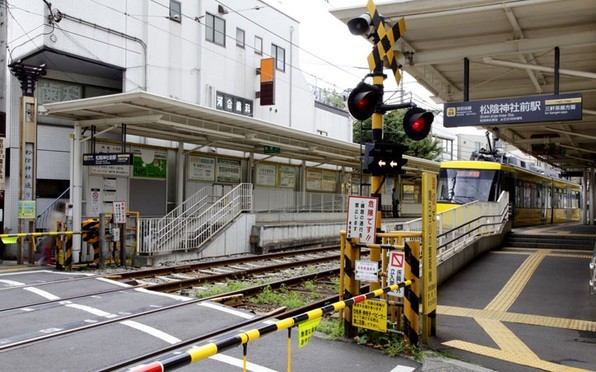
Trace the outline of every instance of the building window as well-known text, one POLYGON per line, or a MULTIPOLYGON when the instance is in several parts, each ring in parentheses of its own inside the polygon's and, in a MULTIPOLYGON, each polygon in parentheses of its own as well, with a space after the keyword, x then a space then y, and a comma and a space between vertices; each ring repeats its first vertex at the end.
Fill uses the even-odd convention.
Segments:
POLYGON ((275 59, 276 69, 280 71, 285 72, 285 49, 278 46, 274 44, 272 44, 272 50, 271 54, 274 59, 275 59))
POLYGON ((206 40, 225 47, 225 37, 226 33, 225 28, 225 20, 222 19, 211 14, 207 13, 206 16, 206 40))
POLYGON ((172 20, 180 23, 181 21, 181 5, 180 1, 170 0, 169 13, 169 18, 172 20))
POLYGON ((256 54, 262 55, 263 53, 263 39, 260 37, 259 36, 255 36, 254 43, 254 50, 256 54))
POLYGON ((239 47, 244 48, 245 46, 245 31, 239 28, 237 28, 236 31, 236 45, 239 47))

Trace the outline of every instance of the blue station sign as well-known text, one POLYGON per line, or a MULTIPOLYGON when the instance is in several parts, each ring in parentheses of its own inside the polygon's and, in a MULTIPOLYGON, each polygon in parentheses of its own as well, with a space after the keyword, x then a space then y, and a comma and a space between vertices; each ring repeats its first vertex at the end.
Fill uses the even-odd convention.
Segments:
POLYGON ((444 103, 444 127, 476 126, 504 124, 514 124, 538 122, 561 121, 582 120, 582 95, 577 92, 568 94, 533 96, 448 103, 444 103))

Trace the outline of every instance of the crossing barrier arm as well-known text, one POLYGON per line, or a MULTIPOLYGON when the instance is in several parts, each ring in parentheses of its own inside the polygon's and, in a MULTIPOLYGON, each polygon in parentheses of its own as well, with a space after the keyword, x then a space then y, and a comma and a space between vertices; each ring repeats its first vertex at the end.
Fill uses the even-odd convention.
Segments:
POLYGON ((353 297, 343 301, 339 301, 292 317, 280 320, 272 324, 267 325, 231 336, 223 339, 219 341, 211 342, 201 346, 195 346, 183 353, 172 356, 159 361, 135 367, 128 371, 132 372, 170 371, 208 358, 218 353, 240 345, 244 345, 261 337, 269 333, 273 333, 285 329, 290 329, 300 323, 322 317, 325 314, 341 310, 352 305, 374 297, 378 297, 389 292, 412 285, 413 280, 406 280, 406 281, 382 288, 353 297))

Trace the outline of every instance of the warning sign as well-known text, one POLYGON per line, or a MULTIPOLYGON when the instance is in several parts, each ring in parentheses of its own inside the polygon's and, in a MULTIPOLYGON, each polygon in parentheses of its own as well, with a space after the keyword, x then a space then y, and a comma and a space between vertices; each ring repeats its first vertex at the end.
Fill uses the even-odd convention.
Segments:
POLYGON ((354 304, 352 310, 352 326, 383 332, 387 332, 387 303, 384 301, 370 299, 354 304))
POLYGON ((321 317, 313 319, 298 324, 299 338, 298 343, 300 349, 307 344, 310 339, 313 335, 317 326, 321 323, 322 318, 321 317))
MULTIPOLYGON (((404 281, 404 264, 405 254, 402 252, 389 252, 389 263, 387 269, 387 279, 388 285, 396 284, 404 281)), ((388 292, 388 294, 393 296, 404 297, 404 291, 402 287, 397 291, 388 292)))

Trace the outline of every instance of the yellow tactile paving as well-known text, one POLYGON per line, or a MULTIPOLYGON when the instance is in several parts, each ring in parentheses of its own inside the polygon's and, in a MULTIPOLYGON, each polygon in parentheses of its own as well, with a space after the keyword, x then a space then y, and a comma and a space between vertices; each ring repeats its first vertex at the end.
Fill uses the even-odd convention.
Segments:
MULTIPOLYGON (((586 331, 596 332, 596 322, 507 312, 518 297, 529 280, 544 258, 548 256, 578 258, 584 258, 584 255, 564 253, 555 253, 550 249, 516 250, 512 248, 510 252, 498 252, 500 253, 529 255, 527 258, 493 299, 484 309, 471 309, 438 305, 437 310, 438 314, 473 318, 493 340, 500 347, 498 349, 459 340, 453 340, 444 343, 445 345, 478 354, 547 371, 587 371, 582 369, 565 366, 542 360, 510 330, 502 322, 509 322, 586 331)), ((591 256, 585 255, 586 259, 591 256)))
POLYGON ((589 371, 584 369, 576 368, 565 366, 535 358, 508 351, 497 349, 458 340, 452 340, 454 341, 444 342, 445 345, 467 351, 477 354, 498 359, 547 371, 563 372, 582 371, 589 371))
POLYGON ((486 306, 485 310, 507 311, 517 298, 525 286, 536 269, 550 250, 541 250, 532 253, 516 271, 513 275, 492 301, 486 306))
POLYGON ((576 330, 581 331, 596 332, 596 321, 592 321, 545 316, 526 314, 508 312, 494 311, 438 305, 437 310, 438 314, 444 315, 466 317, 478 319, 490 319, 505 322, 533 325, 576 330))
MULTIPOLYGON (((546 256, 553 257, 575 258, 584 259, 590 259, 593 255, 584 250, 570 250, 567 252, 585 252, 585 254, 560 253, 556 253, 554 249, 553 251, 546 256)), ((533 252, 527 251, 510 251, 504 250, 506 251, 493 251, 490 253, 501 254, 524 255, 528 255, 533 252)), ((561 250, 566 252, 568 250, 561 250)))

